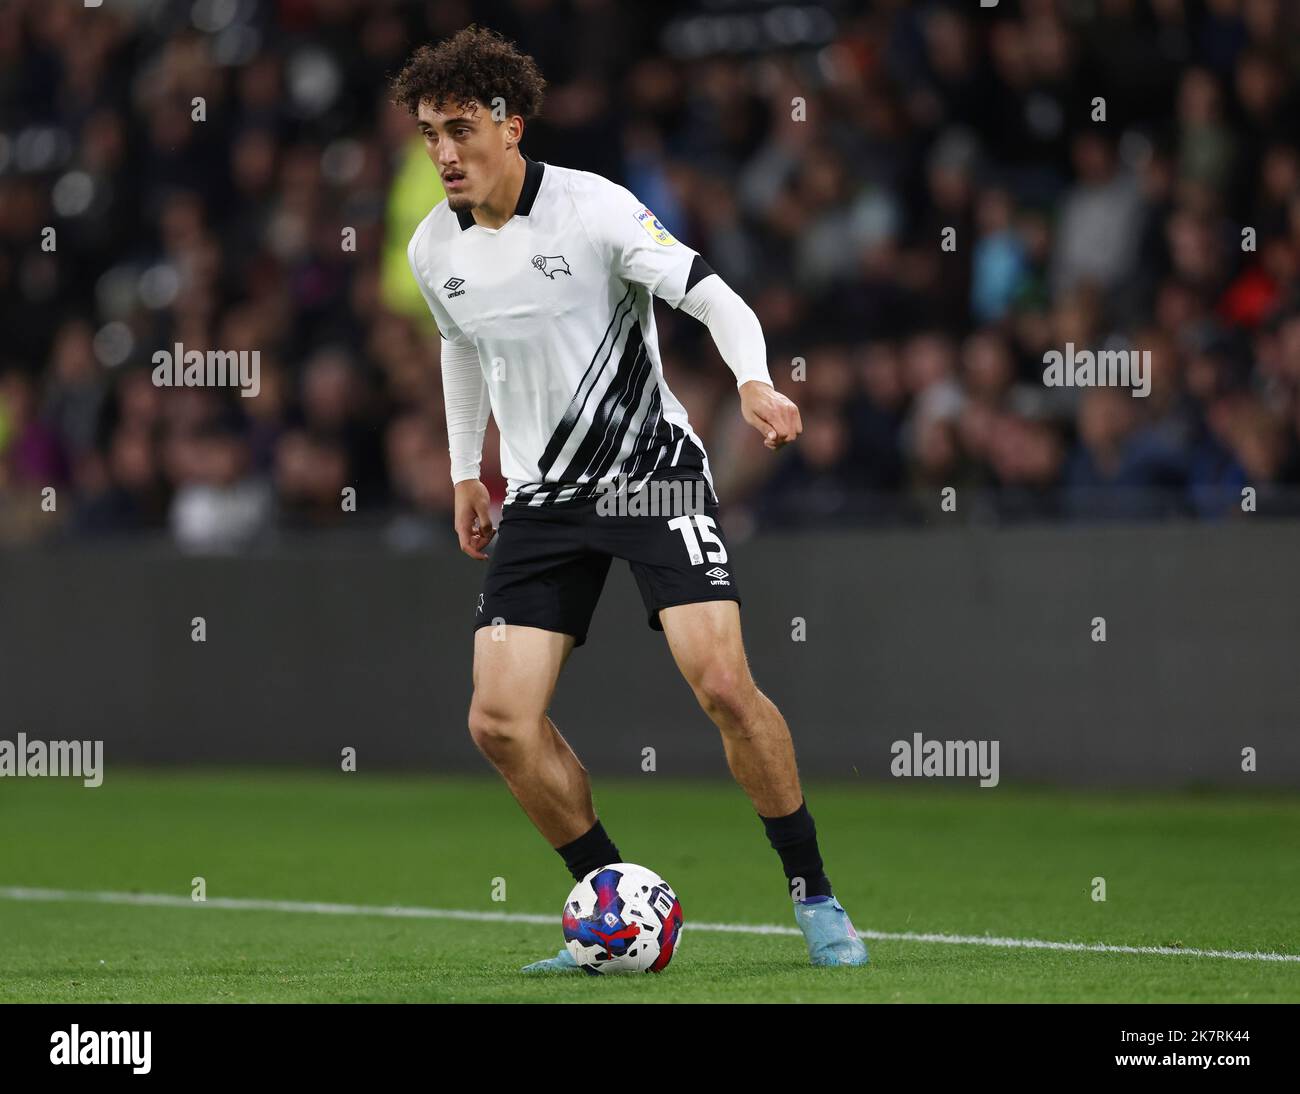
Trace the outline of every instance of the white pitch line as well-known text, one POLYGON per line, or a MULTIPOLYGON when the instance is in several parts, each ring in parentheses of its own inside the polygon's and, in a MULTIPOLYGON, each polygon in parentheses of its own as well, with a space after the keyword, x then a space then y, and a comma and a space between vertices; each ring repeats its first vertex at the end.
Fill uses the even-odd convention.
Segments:
MULTIPOLYGON (((35 902, 66 902, 284 912, 331 915, 521 923, 554 926, 557 916, 550 915, 396 906, 386 906, 214 897, 199 902, 179 895, 101 891, 82 891, 0 886, 0 899, 35 902)), ((1163 946, 1133 946, 980 936, 858 930, 860 937, 876 940, 1035 949, 1074 952, 1195 957, 1274 962, 1300 962, 1300 955, 1244 951, 1211 950, 1163 946)), ((752 934, 801 936, 799 928, 774 925, 729 924, 688 921, 689 930, 752 934)))

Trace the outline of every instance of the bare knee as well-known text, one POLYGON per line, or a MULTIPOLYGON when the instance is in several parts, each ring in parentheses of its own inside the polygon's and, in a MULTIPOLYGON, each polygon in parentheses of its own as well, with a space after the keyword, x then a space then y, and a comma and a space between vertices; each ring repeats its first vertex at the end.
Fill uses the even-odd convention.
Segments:
POLYGON ((506 703, 494 698, 480 695, 476 690, 470 706, 468 724, 469 732, 475 744, 485 755, 492 757, 507 754, 521 742, 528 733, 535 732, 538 719, 530 719, 506 703))
POLYGON ((701 706, 710 717, 722 727, 743 729, 748 721, 749 712, 753 710, 756 688, 748 672, 741 666, 733 666, 717 661, 706 666, 693 683, 694 691, 701 706))

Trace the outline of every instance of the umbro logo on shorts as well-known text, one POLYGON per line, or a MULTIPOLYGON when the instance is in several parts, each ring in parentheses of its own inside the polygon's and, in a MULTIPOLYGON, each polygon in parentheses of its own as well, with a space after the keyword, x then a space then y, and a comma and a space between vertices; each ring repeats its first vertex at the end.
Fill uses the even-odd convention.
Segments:
POLYGON ((704 573, 714 579, 710 584, 715 586, 720 585, 728 585, 730 584, 728 571, 716 566, 704 573))
POLYGON ((465 283, 465 280, 454 276, 445 281, 443 288, 450 291, 448 293, 448 298, 456 297, 464 294, 464 290, 460 287, 465 283))
POLYGON ((482 612, 484 604, 484 593, 480 593, 478 597, 478 602, 476 610, 476 614, 482 612))

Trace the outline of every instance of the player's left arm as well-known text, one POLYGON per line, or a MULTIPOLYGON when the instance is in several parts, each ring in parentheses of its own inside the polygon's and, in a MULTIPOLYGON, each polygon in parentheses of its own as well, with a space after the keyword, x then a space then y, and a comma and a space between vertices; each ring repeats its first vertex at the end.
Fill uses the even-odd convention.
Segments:
POLYGON ((767 367, 765 342, 760 323, 752 308, 696 255, 695 262, 708 270, 686 293, 677 307, 706 325, 721 356, 736 377, 743 418, 763 435, 765 446, 774 450, 795 439, 802 430, 801 418, 794 402, 774 389, 767 367))
POLYGON ((743 418, 763 435, 766 447, 773 450, 795 439, 802 430, 798 409, 791 400, 775 391, 767 367, 766 348, 761 326, 752 309, 715 273, 695 250, 675 239, 663 224, 625 187, 588 175, 582 195, 575 195, 574 209, 595 250, 626 281, 642 285, 655 295, 706 324, 722 358, 736 376, 743 418))

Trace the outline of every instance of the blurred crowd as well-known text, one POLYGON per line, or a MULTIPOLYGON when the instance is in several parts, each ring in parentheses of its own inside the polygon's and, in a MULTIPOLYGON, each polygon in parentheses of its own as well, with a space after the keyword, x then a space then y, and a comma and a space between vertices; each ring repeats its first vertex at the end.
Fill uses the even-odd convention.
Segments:
MULTIPOLYGON (((1300 485, 1300 5, 1281 0, 1004 0, 1000 3, 825 2, 791 34, 774 33, 768 4, 742 4, 711 25, 692 4, 646 6, 609 0, 170 2, 113 3, 7 0, 0 16, 0 538, 90 537, 163 529, 184 547, 237 549, 283 532, 373 527, 399 548, 448 541, 451 495, 436 330, 400 270, 412 224, 441 197, 410 118, 388 102, 388 82, 413 47, 477 21, 500 30, 536 58, 549 84, 543 116, 524 137, 531 157, 599 172, 626 184, 752 304, 763 323, 774 381, 801 406, 804 436, 774 457, 739 417, 733 382, 702 326, 660 304, 660 338, 669 380, 706 444, 723 506, 758 525, 928 519, 952 485, 961 511, 1000 520, 1240 515, 1243 487, 1255 488, 1260 512, 1295 512, 1300 485), (1043 354, 1066 347, 1150 351, 1151 395, 1043 385, 1043 354), (261 392, 154 385, 151 354, 173 347, 259 352, 261 392)), ((483 475, 498 500, 504 492, 490 428, 483 475)))

